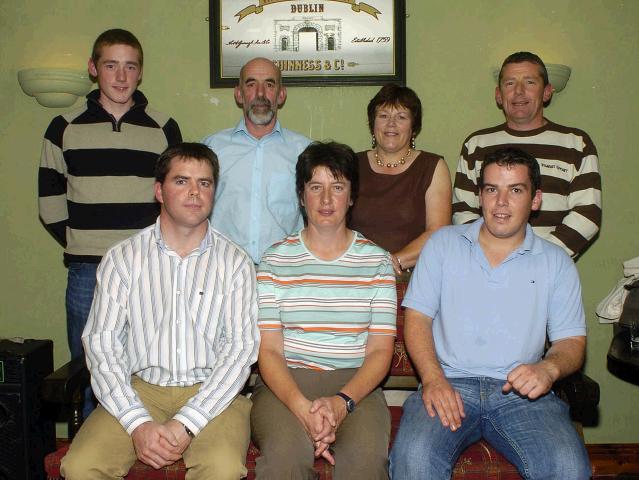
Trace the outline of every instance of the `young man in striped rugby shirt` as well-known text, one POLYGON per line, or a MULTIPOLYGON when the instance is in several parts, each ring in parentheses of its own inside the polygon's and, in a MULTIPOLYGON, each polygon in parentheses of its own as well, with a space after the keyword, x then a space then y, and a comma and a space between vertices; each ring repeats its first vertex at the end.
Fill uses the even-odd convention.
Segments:
POLYGON ((214 230, 208 221, 219 175, 217 157, 204 144, 184 143, 167 149, 160 157, 156 169, 155 195, 162 208, 156 223, 111 248, 98 267, 95 299, 82 337, 93 388, 100 404, 81 427, 60 467, 66 480, 123 477, 137 459, 157 469, 183 458, 191 479, 237 479, 246 475, 245 461, 249 440, 249 417, 251 402, 239 393, 248 378, 251 365, 256 361, 259 344, 255 275, 253 261, 242 249, 214 230))
MULTIPOLYGON (((39 213, 41 221, 57 242, 64 247, 64 262, 68 269, 66 300, 68 342, 72 359, 83 355, 81 337, 93 297, 97 265, 108 248, 153 223, 159 212, 153 193, 153 173, 156 160, 165 147, 181 142, 181 134, 177 123, 169 117, 148 107, 148 100, 137 88, 142 78, 143 52, 140 42, 132 33, 121 29, 112 29, 104 32, 96 39, 88 65, 89 74, 97 81, 99 88, 88 94, 86 104, 79 109, 54 118, 44 135, 39 172, 39 213)), ((85 417, 93 408, 89 389, 84 410, 85 417)))
POLYGON ((511 146, 523 149, 537 159, 541 169, 543 197, 541 208, 531 216, 530 222, 536 234, 560 246, 575 259, 594 241, 601 224, 601 184, 596 147, 588 135, 581 130, 556 124, 544 117, 542 108, 550 102, 553 91, 544 62, 536 55, 529 52, 517 52, 506 58, 500 70, 499 83, 495 90, 495 100, 506 116, 506 123, 473 133, 464 142, 454 182, 453 224, 468 223, 480 216, 478 179, 483 158, 498 149, 511 146))

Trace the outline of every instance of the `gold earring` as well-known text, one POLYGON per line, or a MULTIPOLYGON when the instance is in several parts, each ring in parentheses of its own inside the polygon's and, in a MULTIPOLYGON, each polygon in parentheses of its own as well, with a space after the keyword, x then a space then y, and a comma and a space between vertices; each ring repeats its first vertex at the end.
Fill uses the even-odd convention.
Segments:
POLYGON ((376 141, 375 135, 372 135, 371 145, 372 149, 375 149, 376 147, 377 142, 376 141))

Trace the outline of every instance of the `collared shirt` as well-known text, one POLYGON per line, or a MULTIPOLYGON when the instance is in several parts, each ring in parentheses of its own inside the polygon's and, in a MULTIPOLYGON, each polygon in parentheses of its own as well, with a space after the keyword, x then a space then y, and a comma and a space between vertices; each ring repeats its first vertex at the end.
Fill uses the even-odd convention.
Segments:
POLYGON ((130 435, 137 426, 153 419, 131 386, 131 376, 136 375, 146 382, 162 386, 189 386, 201 383, 199 391, 173 416, 196 434, 213 418, 223 411, 240 391, 249 375, 251 365, 256 361, 259 344, 255 276, 254 267, 249 257, 240 249, 210 227, 199 247, 183 258, 163 242, 158 218, 156 223, 110 249, 98 267, 96 293, 82 338, 94 393, 104 408, 118 420, 130 435))
POLYGON ((236 127, 218 132, 205 138, 203 142, 217 154, 220 164, 220 177, 216 192, 215 206, 210 219, 216 229, 227 236, 248 252, 255 264, 258 264, 264 251, 275 242, 300 229, 303 223, 295 188, 295 168, 298 156, 311 141, 304 136, 281 127, 278 120, 272 132, 258 140, 249 133, 243 118, 236 127))
POLYGON ((511 370, 521 364, 535 363, 542 358, 547 333, 551 342, 568 337, 586 335, 586 330, 579 278, 573 261, 561 248, 537 236, 528 224, 524 241, 499 265, 491 267, 479 243, 479 233, 484 219, 479 219, 471 224, 445 227, 437 231, 425 245, 412 276, 403 305, 433 318, 433 334, 437 355, 446 377, 471 377, 482 376, 504 379, 511 370))

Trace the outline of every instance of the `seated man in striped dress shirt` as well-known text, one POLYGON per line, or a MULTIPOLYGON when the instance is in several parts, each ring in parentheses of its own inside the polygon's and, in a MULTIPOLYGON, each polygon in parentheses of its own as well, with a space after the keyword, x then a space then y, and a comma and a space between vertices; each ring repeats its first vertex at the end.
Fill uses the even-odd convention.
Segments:
POLYGON ((162 208, 156 223, 110 249, 98 267, 96 293, 82 338, 93 389, 100 405, 88 418, 75 438, 61 468, 65 479, 121 478, 137 459, 157 469, 184 458, 189 479, 238 479, 246 474, 245 458, 249 440, 249 417, 251 402, 239 394, 257 357, 259 342, 254 265, 246 253, 212 228, 208 221, 219 173, 217 156, 202 144, 184 143, 167 149, 159 158, 156 168, 155 196, 162 208))
POLYGON ((545 64, 537 55, 529 52, 518 52, 510 55, 504 61, 499 74, 499 81, 495 91, 496 103, 503 111, 507 121, 503 124, 478 131, 470 135, 464 142, 454 181, 453 224, 469 223, 481 216, 478 181, 483 159, 489 154, 501 148, 510 147, 519 148, 536 157, 541 170, 543 196, 540 210, 531 216, 530 221, 535 234, 561 247, 574 259, 578 258, 595 239, 601 224, 601 181, 596 147, 588 135, 581 130, 556 124, 544 117, 543 108, 550 102, 553 91, 545 64))

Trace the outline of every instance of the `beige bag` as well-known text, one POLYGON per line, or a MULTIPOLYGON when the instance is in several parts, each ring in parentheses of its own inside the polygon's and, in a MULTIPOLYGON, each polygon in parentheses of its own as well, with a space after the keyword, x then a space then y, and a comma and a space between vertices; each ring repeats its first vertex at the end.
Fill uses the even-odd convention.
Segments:
POLYGON ((623 262, 624 270, 624 278, 620 279, 617 285, 598 305, 595 312, 599 319, 600 323, 611 323, 618 322, 623 310, 624 303, 628 294, 628 290, 624 287, 631 284, 639 279, 639 257, 634 258, 623 262))

